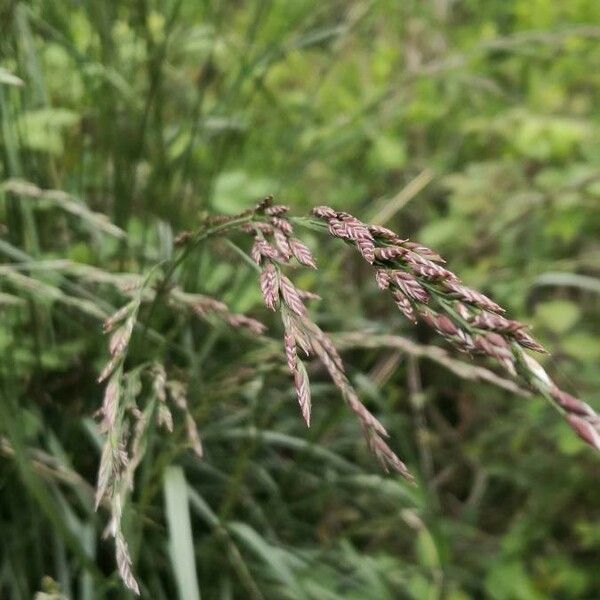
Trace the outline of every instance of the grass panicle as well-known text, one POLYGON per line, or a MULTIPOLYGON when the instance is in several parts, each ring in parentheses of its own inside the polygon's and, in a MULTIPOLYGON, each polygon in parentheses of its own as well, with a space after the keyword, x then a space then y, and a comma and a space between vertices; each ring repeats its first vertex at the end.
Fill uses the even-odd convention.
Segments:
POLYGON ((484 355, 496 361, 514 378, 545 397, 556 407, 579 437, 595 449, 600 450, 600 416, 586 403, 559 389, 536 360, 525 353, 524 349, 545 353, 544 349, 529 333, 525 324, 506 318, 504 309, 485 295, 464 285, 457 275, 440 265, 446 262, 434 251, 417 243, 402 239, 393 232, 385 228, 367 225, 345 212, 338 212, 329 207, 322 206, 314 208, 311 214, 325 223, 330 234, 355 246, 365 260, 376 268, 375 279, 380 289, 390 291, 399 309, 411 322, 424 321, 460 351, 473 355, 484 355))
MULTIPOLYGON (((108 532, 114 538, 118 570, 125 585, 139 594, 122 525, 123 510, 134 485, 134 475, 146 451, 146 440, 151 422, 170 432, 174 430, 173 406, 182 414, 188 444, 198 457, 203 457, 203 447, 187 401, 185 385, 177 379, 171 379, 163 363, 155 361, 125 368, 126 357, 142 303, 150 304, 149 316, 159 301, 176 310, 183 310, 210 322, 213 318, 245 330, 258 339, 266 333, 266 326, 255 318, 232 312, 222 300, 202 294, 186 292, 170 280, 191 249, 209 237, 226 237, 238 230, 253 237, 249 255, 259 271, 259 286, 266 308, 280 314, 283 327, 283 351, 303 419, 310 427, 312 406, 311 389, 306 359, 317 358, 358 420, 368 447, 385 470, 392 469, 409 481, 415 481, 408 468, 387 443, 388 432, 378 418, 361 401, 346 372, 345 365, 331 337, 322 330, 311 317, 306 302, 320 298, 310 291, 299 289, 286 273, 294 266, 318 268, 310 248, 296 236, 287 205, 275 204, 270 195, 253 208, 231 217, 209 217, 198 231, 181 233, 175 241, 181 252, 161 266, 165 275, 153 291, 144 283, 128 291, 132 299, 104 322, 110 357, 98 380, 107 381, 101 410, 101 429, 107 434, 97 478, 96 507, 105 502, 112 512, 108 532), (147 399, 138 405, 143 389, 150 389, 147 399)), ((403 238, 387 228, 364 223, 351 214, 320 205, 311 212, 319 220, 309 222, 353 246, 373 270, 378 289, 389 292, 397 306, 411 323, 424 322, 461 352, 491 358, 508 373, 508 381, 483 368, 467 367, 440 355, 434 359, 467 377, 484 379, 526 396, 528 390, 542 394, 563 414, 569 426, 587 443, 600 451, 600 418, 589 405, 559 389, 526 350, 545 351, 531 335, 524 324, 506 317, 504 309, 487 296, 462 284, 460 278, 446 267, 444 259, 432 249, 403 238)), ((362 336, 360 343, 370 345, 369 337, 362 336)), ((382 343, 396 344, 386 338, 382 343)))

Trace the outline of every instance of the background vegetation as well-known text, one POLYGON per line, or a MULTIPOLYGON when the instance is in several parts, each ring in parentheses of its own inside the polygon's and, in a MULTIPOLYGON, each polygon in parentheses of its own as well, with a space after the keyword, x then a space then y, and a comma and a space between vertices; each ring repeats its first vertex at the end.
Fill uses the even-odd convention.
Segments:
MULTIPOLYGON (((598 0, 317 1, 313 0, 202 1, 3 0, 0 4, 0 254, 0 435, 0 596, 8 598, 113 598, 128 597, 115 572, 112 542, 100 539, 108 514, 92 510, 101 439, 94 416, 103 394, 95 380, 107 356, 101 320, 126 301, 108 274, 144 272, 171 253, 173 236, 210 213, 236 213, 271 192, 301 215, 315 204, 328 204, 391 227, 444 253, 452 269, 535 327, 536 336, 552 351, 545 365, 558 383, 600 409, 600 7, 598 0)), ((525 399, 498 386, 468 379, 472 362, 460 355, 454 372, 432 360, 436 351, 422 345, 444 344, 425 329, 411 327, 377 291, 361 265, 339 246, 308 236, 321 270, 297 275, 301 283, 324 297, 315 314, 327 331, 391 334, 419 343, 412 354, 401 347, 347 348, 344 353, 352 380, 392 433, 392 443, 420 480, 416 488, 382 474, 365 448, 356 424, 315 364, 313 427, 304 428, 280 354, 279 325, 262 306, 254 272, 226 244, 207 244, 187 262, 178 280, 187 290, 214 295, 270 324, 265 340, 161 310, 148 317, 155 336, 134 335, 130 362, 156 360, 189 384, 189 401, 207 452, 202 462, 188 450, 181 424, 172 436, 153 430, 125 519, 127 534, 144 598, 383 599, 591 599, 600 597, 600 461, 540 398, 525 399)))

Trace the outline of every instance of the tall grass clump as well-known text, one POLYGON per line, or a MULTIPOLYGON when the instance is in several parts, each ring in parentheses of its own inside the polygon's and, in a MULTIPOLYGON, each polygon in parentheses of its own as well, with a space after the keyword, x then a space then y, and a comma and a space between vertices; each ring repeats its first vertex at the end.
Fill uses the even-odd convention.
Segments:
POLYGON ((600 4, 595 0, 561 3, 495 0, 483 3, 348 0, 344 2, 260 0, 256 2, 9 0, 0 3, 0 537, 0 599, 132 599, 243 600, 404 599, 584 600, 600 597, 597 467, 600 339, 599 260, 598 80, 600 4))

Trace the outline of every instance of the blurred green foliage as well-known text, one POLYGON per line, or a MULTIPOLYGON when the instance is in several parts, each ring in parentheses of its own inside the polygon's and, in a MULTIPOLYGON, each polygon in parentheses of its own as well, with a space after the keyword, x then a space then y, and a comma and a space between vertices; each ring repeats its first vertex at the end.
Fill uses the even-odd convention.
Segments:
MULTIPOLYGON (((0 5, 0 181, 20 179, 48 189, 63 190, 127 231, 126 241, 108 235, 96 220, 0 187, 1 260, 29 277, 0 274, 0 433, 0 596, 12 598, 127 598, 115 574, 111 546, 100 539, 106 514, 93 512, 90 493, 99 457, 99 435, 92 419, 103 392, 93 381, 106 356, 99 321, 123 300, 115 291, 46 262, 65 259, 111 272, 141 272, 170 253, 174 233, 210 212, 236 213, 265 193, 274 193, 300 213, 322 202, 377 220, 442 251, 454 271, 529 322, 552 353, 544 365, 560 383, 600 410, 600 3, 596 0, 395 1, 233 0, 30 1, 4 0, 0 5)), ((128 533, 144 597, 192 599, 196 582, 202 598, 532 600, 547 598, 591 599, 600 597, 600 462, 539 399, 524 400, 487 384, 464 381, 433 363, 383 349, 346 351, 352 380, 386 424, 398 449, 421 480, 416 488, 380 474, 364 447, 357 428, 327 383, 315 385, 314 426, 305 432, 275 353, 236 333, 164 315, 155 314, 151 327, 180 344, 177 357, 161 348, 159 357, 190 380, 190 399, 208 454, 201 464, 185 452, 182 431, 171 440, 154 432, 128 515, 128 533), (195 559, 196 579, 180 567, 195 559), (235 379, 247 367, 255 367, 251 379, 235 379)), ((437 344, 426 330, 412 328, 379 296, 360 266, 340 249, 313 238, 322 271, 298 276, 323 297, 318 319, 329 331, 379 330, 437 344)), ((268 318, 261 307, 254 274, 225 247, 204 248, 181 274, 187 289, 223 297, 233 309, 268 318)), ((134 341, 133 356, 147 358, 159 350, 134 341)))

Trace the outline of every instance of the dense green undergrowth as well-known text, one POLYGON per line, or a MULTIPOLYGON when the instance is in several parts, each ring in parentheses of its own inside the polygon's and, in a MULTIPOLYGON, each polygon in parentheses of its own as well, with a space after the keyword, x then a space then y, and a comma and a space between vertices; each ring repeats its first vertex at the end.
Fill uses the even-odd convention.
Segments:
MULTIPOLYGON (((315 204, 329 204, 437 248, 465 281, 510 308, 511 315, 530 324, 551 353, 543 365, 561 385, 600 410, 600 42, 600 5, 596 0, 455 2, 260 0, 253 2, 172 0, 127 2, 6 0, 0 4, 0 554, 0 596, 10 598, 105 598, 128 597, 116 574, 112 542, 102 538, 109 514, 92 506, 102 441, 95 415, 104 391, 95 381, 108 356, 101 322, 129 299, 130 286, 172 255, 174 239, 182 229, 196 229, 210 213, 236 214, 272 192, 301 215, 315 204)), ((356 256, 309 233, 305 238, 318 259, 319 271, 297 271, 296 283, 323 296, 314 311, 319 324, 339 341, 352 383, 391 433, 391 443, 417 476, 417 487, 381 472, 320 366, 312 363, 313 423, 308 431, 301 421, 281 352, 280 325, 263 307, 254 269, 239 256, 244 240, 215 240, 200 246, 175 274, 184 291, 213 296, 269 325, 262 338, 164 306, 144 307, 127 356, 131 365, 164 363, 170 378, 184 382, 206 455, 199 461, 189 447, 184 418, 176 418, 172 436, 152 427, 123 524, 144 598, 368 599, 537 600, 546 598, 589 599, 600 597, 599 461, 545 405, 473 376, 474 360, 453 354, 425 328, 410 326, 379 293, 356 256)))

